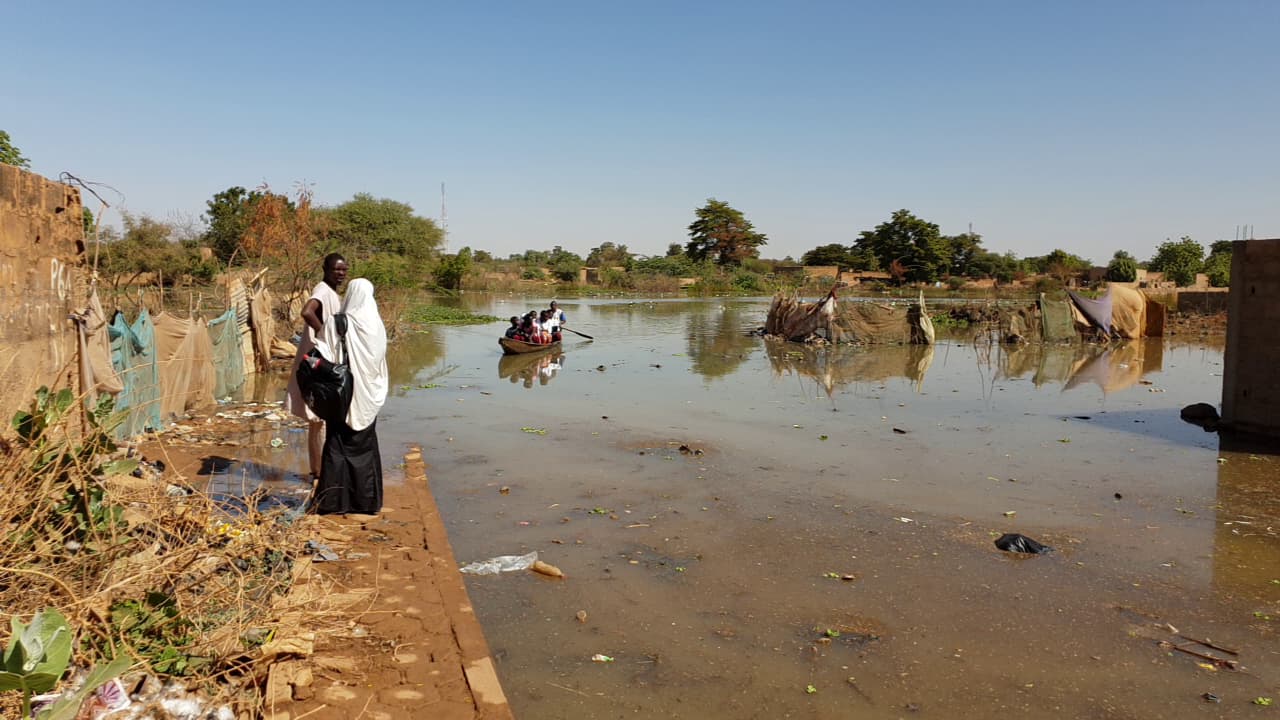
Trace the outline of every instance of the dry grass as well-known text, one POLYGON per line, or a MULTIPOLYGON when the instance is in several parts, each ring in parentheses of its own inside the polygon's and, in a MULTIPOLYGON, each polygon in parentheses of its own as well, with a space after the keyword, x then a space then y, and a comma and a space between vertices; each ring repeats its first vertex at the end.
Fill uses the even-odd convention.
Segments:
POLYGON ((260 513, 252 496, 234 510, 207 495, 173 486, 158 478, 144 479, 110 471, 126 469, 103 464, 112 448, 102 429, 76 403, 35 437, 6 437, 0 443, 0 602, 6 613, 28 619, 39 609, 57 607, 78 631, 77 662, 84 666, 125 652, 153 675, 181 677, 213 694, 234 699, 241 710, 257 710, 270 659, 259 648, 265 641, 293 631, 281 627, 281 615, 288 614, 296 626, 306 608, 283 600, 305 563, 294 562, 302 549, 307 522, 289 523, 280 511, 260 513))

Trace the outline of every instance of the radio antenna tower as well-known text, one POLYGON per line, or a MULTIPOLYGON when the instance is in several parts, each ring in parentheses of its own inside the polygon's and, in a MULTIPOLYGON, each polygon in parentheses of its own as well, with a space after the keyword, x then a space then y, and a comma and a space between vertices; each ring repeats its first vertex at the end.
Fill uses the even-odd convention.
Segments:
POLYGON ((441 182, 441 223, 444 251, 447 253, 449 247, 448 240, 448 222, 446 201, 445 188, 445 183, 441 182))

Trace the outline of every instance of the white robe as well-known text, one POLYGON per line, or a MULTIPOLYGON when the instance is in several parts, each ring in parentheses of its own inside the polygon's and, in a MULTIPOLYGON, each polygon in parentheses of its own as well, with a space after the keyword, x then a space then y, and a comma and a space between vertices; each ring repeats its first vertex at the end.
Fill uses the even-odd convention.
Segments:
POLYGON ((347 316, 347 332, 345 338, 346 355, 344 360, 341 352, 342 342, 333 323, 326 322, 323 327, 323 337, 316 347, 332 362, 346 362, 350 369, 353 382, 352 400, 345 423, 353 430, 360 431, 372 425, 385 401, 389 386, 389 379, 386 360, 386 332, 373 295, 373 286, 367 279, 359 278, 350 282, 340 311, 347 316))

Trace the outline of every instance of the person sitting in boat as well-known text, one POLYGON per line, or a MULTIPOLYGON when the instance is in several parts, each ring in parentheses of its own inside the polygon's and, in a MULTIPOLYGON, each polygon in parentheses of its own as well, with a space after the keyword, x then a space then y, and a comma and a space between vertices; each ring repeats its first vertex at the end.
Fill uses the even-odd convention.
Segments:
POLYGON ((543 340, 543 344, 549 344, 559 339, 559 333, 558 326, 553 326, 551 319, 551 314, 549 310, 543 310, 539 316, 539 327, 543 340))
POLYGON ((520 327, 520 331, 523 341, 536 344, 540 344, 540 332, 538 328, 534 317, 531 313, 524 317, 520 327))
POLYGON ((522 339, 520 329, 520 318, 517 316, 512 316, 510 319, 511 326, 505 331, 505 337, 509 339, 522 339))
POLYGON ((559 342, 562 338, 560 328, 560 323, 552 310, 544 310, 542 314, 543 318, 541 325, 551 342, 559 342))
POLYGON ((553 319, 556 321, 557 325, 564 325, 568 323, 564 312, 558 308, 557 302, 553 300, 550 303, 550 311, 553 319))

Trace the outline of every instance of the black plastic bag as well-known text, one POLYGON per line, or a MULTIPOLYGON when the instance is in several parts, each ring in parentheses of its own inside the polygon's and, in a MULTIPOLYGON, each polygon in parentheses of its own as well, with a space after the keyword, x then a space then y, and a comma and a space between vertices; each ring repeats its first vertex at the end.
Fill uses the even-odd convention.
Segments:
POLYGON ((1048 553, 1054 549, 1050 546, 1044 545, 1026 536, 1015 533, 1006 533, 994 541, 997 548, 1003 551, 1036 554, 1048 553))
MULTIPOLYGON (((353 392, 353 380, 347 362, 333 363, 326 359, 315 347, 303 356, 296 372, 298 385, 304 400, 313 413, 327 422, 345 422, 353 392)), ((339 335, 342 340, 343 356, 345 360, 345 341, 346 319, 344 315, 338 314, 331 319, 337 323, 339 335)))

